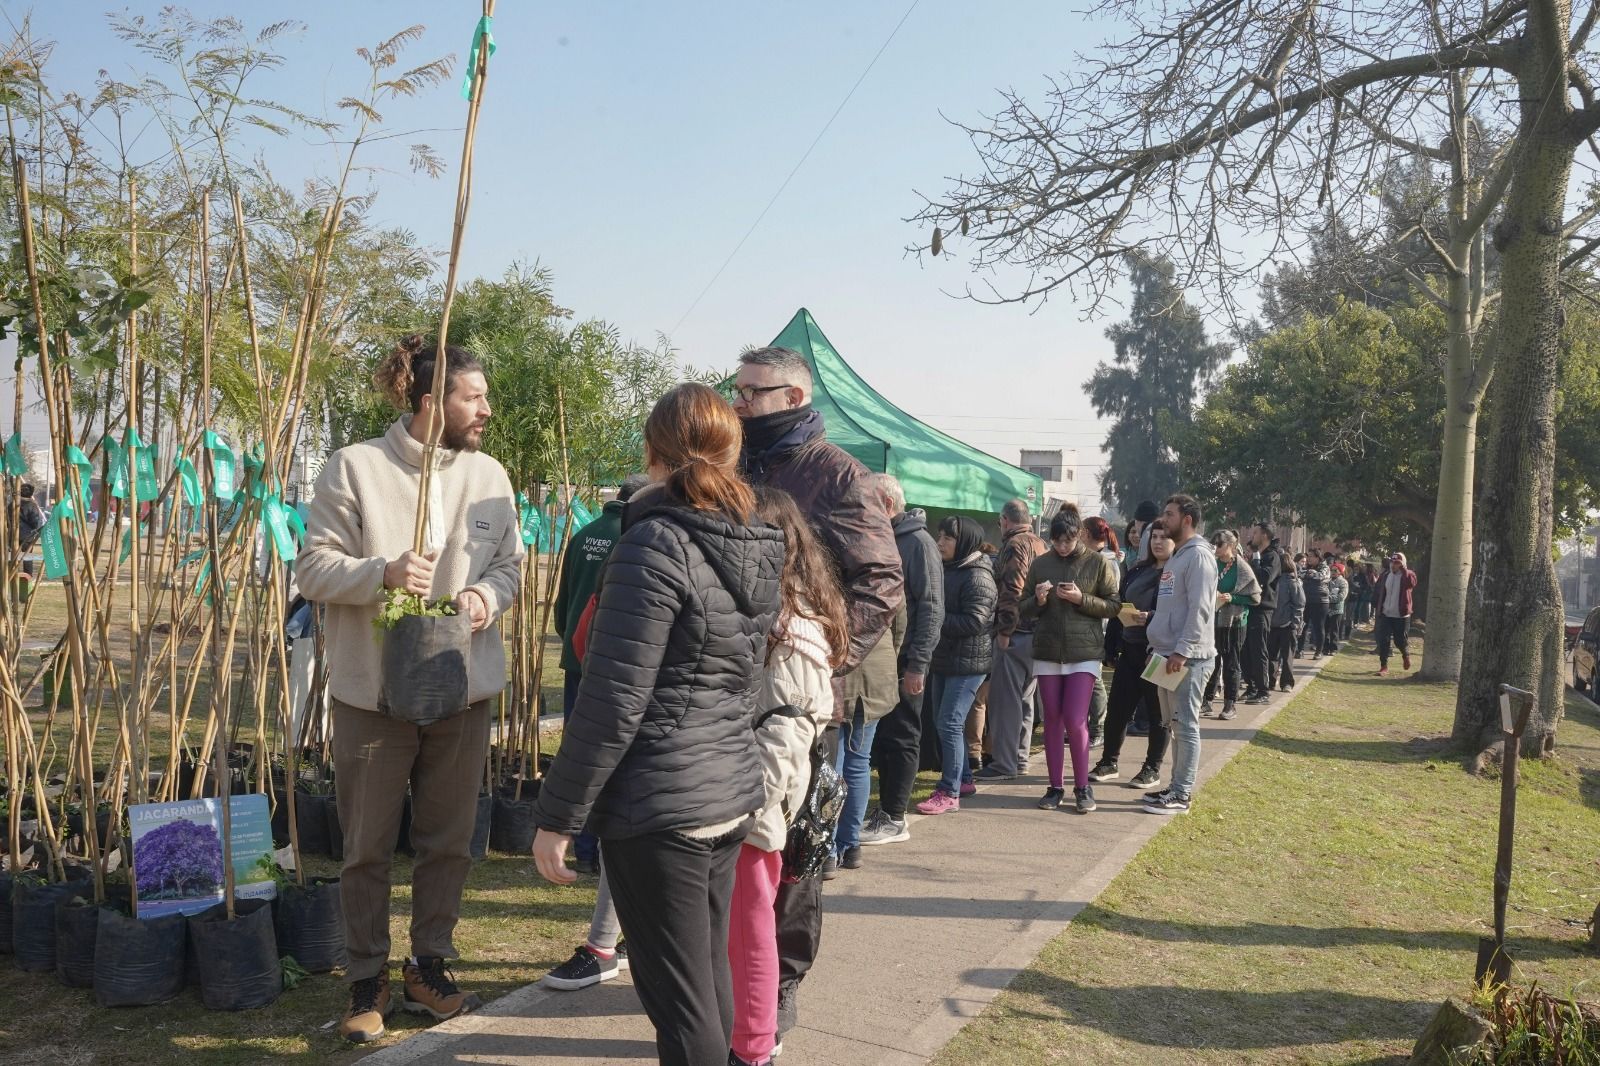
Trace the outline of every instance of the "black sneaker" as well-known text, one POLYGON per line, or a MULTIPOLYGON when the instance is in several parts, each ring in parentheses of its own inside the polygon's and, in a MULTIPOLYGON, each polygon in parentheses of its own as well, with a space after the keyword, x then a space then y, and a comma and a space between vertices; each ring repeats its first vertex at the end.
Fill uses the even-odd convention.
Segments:
POLYGON ((626 972, 630 969, 628 950, 627 945, 625 940, 619 940, 615 948, 615 956, 619 971, 626 972))
POLYGON ((837 878, 839 867, 838 857, 831 851, 825 858, 820 873, 822 880, 831 880, 837 878))
POLYGON ((1089 813, 1097 809, 1091 786, 1080 789, 1074 789, 1076 805, 1076 813, 1081 815, 1089 813))
POLYGON ((1143 805, 1148 806, 1159 804, 1164 801, 1171 791, 1170 787, 1155 791, 1147 792, 1142 798, 1143 805))
POLYGON ((1247 705, 1263 705, 1270 702, 1270 696, 1264 693, 1258 693, 1246 698, 1243 702, 1247 705))
POLYGON ((542 984, 553 989, 565 991, 574 991, 615 978, 623 968, 621 962, 624 953, 620 944, 611 958, 601 958, 585 943, 579 946, 568 961, 556 967, 543 978, 542 984))
POLYGON ((1234 701, 1226 701, 1221 712, 1218 716, 1219 720, 1227 721, 1235 719, 1237 715, 1236 705, 1234 701))
POLYGON ((1162 815, 1173 815, 1187 813, 1190 809, 1190 797, 1169 789, 1153 802, 1147 802, 1144 806, 1147 813, 1162 815))
POLYGON ((850 870, 859 869, 863 864, 861 849, 858 845, 845 850, 839 861, 839 868, 850 870))
POLYGON ((877 809, 867 818, 860 835, 859 841, 862 846, 870 846, 894 843, 908 840, 910 836, 908 827, 905 819, 895 819, 888 815, 882 809, 877 809))
POLYGON ((780 984, 778 998, 776 1035, 780 1040, 797 1025, 797 985, 785 982, 780 984))
POLYGON ((1127 783, 1127 788, 1150 790, 1158 788, 1162 782, 1159 771, 1146 767, 1141 769, 1139 773, 1127 783))
POLYGON ((1115 761, 1103 759, 1088 773, 1089 780, 1096 782, 1114 781, 1120 777, 1118 765, 1115 761))
POLYGON ((1005 781, 1014 780, 1017 775, 1001 771, 993 765, 989 765, 978 771, 973 775, 975 780, 988 782, 995 781, 1005 781))
POLYGON ((1039 810, 1057 810, 1060 806, 1064 797, 1064 789, 1051 787, 1047 789, 1043 797, 1038 801, 1037 806, 1039 810))

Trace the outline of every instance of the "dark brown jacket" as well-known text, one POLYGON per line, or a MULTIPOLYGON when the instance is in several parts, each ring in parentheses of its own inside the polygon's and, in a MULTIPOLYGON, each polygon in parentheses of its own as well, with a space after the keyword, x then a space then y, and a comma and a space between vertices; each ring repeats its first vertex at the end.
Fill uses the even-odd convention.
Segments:
MULTIPOLYGON (((851 640, 847 658, 839 673, 848 674, 858 668, 889 630, 905 599, 901 563, 890 519, 870 481, 871 474, 861 462, 827 440, 820 413, 813 416, 764 453, 746 457, 745 470, 750 482, 788 491, 836 560, 845 596, 851 640)), ((894 671, 892 641, 887 649, 890 672, 894 671)))
POLYGON ((1025 527, 1006 535, 997 558, 995 573, 998 597, 995 613, 994 634, 1008 636, 1021 629, 1025 632, 1032 631, 1034 621, 1021 618, 1019 606, 1025 594, 1024 590, 1028 571, 1033 561, 1048 549, 1046 542, 1025 527))

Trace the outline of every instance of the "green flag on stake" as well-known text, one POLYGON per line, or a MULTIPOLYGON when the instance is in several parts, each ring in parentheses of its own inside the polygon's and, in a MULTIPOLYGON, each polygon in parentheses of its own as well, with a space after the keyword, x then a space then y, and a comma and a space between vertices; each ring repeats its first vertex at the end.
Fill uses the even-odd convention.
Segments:
POLYGON ((145 445, 137 431, 130 426, 124 436, 124 452, 132 471, 130 476, 138 500, 153 501, 161 492, 155 471, 154 446, 145 445))
POLYGON ((65 547, 64 524, 72 520, 75 513, 74 505, 70 496, 63 496, 52 509, 41 537, 42 553, 44 557, 46 579, 55 580, 66 577, 69 570, 65 547))
POLYGON ((471 101, 474 95, 474 85, 482 49, 486 44, 488 51, 488 55, 492 57, 498 49, 492 33, 493 16, 482 16, 476 26, 472 40, 466 71, 461 90, 462 98, 471 101))
POLYGON ((92 464, 87 455, 77 445, 68 445, 66 449, 66 461, 78 471, 79 498, 80 506, 83 513, 87 514, 89 510, 89 490, 92 479, 92 464))
POLYGON ((28 466, 27 459, 23 449, 20 432, 16 432, 5 442, 3 456, 3 469, 5 476, 20 477, 26 474, 28 466))
POLYGON ((207 429, 203 435, 203 447, 210 453, 214 483, 213 492, 217 500, 230 500, 234 496, 235 458, 231 449, 214 430, 207 429))

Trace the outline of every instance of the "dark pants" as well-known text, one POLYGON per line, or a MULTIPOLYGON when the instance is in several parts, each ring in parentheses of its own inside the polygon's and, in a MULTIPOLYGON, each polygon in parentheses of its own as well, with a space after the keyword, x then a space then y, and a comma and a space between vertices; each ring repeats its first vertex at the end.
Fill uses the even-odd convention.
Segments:
POLYGON ((1233 704, 1239 697, 1241 682, 1241 661, 1244 639, 1244 627, 1240 625, 1231 625, 1216 628, 1214 632, 1217 651, 1212 671, 1208 679, 1203 699, 1209 702, 1214 698, 1220 681, 1226 703, 1233 704))
MULTIPOLYGON (((565 670, 562 714, 564 723, 569 719, 575 704, 582 677, 581 669, 565 670)), ((599 857, 599 841, 586 827, 574 840, 574 857, 580 862, 596 861, 599 857)))
POLYGON ((1328 614, 1325 624, 1325 634, 1322 649, 1325 654, 1330 655, 1336 654, 1339 650, 1341 640, 1345 638, 1346 615, 1342 611, 1328 614))
POLYGON ((1321 655, 1324 638, 1325 624, 1328 606, 1326 601, 1308 601, 1305 610, 1304 627, 1301 631, 1296 651, 1297 656, 1305 651, 1308 644, 1315 655, 1321 655))
POLYGON ((1386 669, 1391 651, 1391 642, 1404 656, 1408 654, 1408 639, 1410 616, 1396 618, 1379 614, 1376 619, 1375 627, 1380 665, 1386 669))
POLYGON ((1295 641, 1295 626, 1290 624, 1271 629, 1268 640, 1268 689, 1278 687, 1279 682, 1292 685, 1293 681, 1292 661, 1294 657, 1295 641))
MULTIPOLYGON (((822 927, 822 879, 820 875, 795 882, 784 882, 780 885, 775 902, 780 986, 797 986, 814 963, 819 950, 822 927)), ((825 757, 829 763, 835 763, 839 741, 838 726, 831 726, 823 732, 825 757)))
POLYGON ((923 695, 902 697, 894 709, 879 722, 873 749, 873 759, 879 774, 879 807, 887 815, 898 820, 904 820, 920 763, 923 730, 922 709, 926 693, 925 689, 923 695))
POLYGON ((1166 753, 1169 732, 1156 705, 1155 686, 1140 677, 1147 655, 1147 644, 1124 644, 1119 653, 1108 698, 1103 750, 1101 757, 1103 761, 1118 762, 1128 726, 1141 706, 1145 707, 1149 731, 1147 753, 1144 763, 1146 767, 1159 769, 1166 753))
POLYGON ((1246 626, 1242 662, 1242 669, 1246 685, 1262 692, 1270 687, 1268 661, 1269 608, 1256 608, 1251 610, 1246 626))
POLYGON ((735 1011, 728 947, 730 910, 737 858, 747 827, 713 840, 693 839, 672 831, 604 841, 605 871, 629 947, 632 980, 647 1015, 655 1027, 659 1062, 673 1066, 702 1066, 725 1063, 731 1043, 735 1011))

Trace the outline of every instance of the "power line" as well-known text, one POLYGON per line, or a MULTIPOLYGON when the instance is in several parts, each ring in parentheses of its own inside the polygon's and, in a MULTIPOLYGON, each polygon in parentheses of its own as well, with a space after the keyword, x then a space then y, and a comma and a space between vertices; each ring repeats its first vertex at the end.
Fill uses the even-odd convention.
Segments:
POLYGON ((848 103, 921 0, 913 0, 910 5, 813 140, 735 247, 671 330, 676 333, 719 279, 773 207, 848 103))

